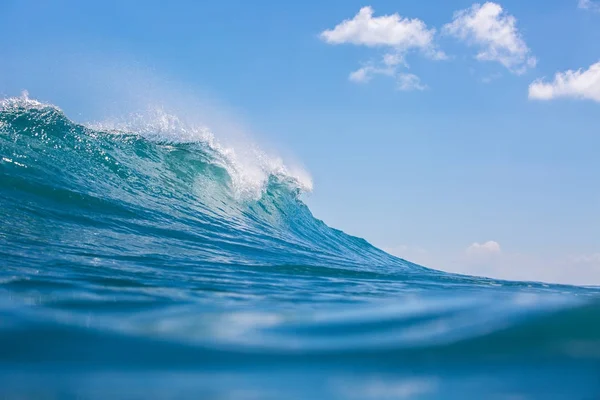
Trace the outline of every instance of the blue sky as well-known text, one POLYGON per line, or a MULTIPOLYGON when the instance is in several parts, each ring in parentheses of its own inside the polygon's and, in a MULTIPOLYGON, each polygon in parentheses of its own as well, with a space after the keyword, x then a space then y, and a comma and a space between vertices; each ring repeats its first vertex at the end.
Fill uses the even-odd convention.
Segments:
POLYGON ((146 78, 201 98, 205 104, 243 125, 258 141, 303 164, 313 177, 316 190, 306 199, 316 216, 333 226, 362 237, 395 254, 437 269, 507 278, 600 285, 600 156, 600 20, 600 2, 574 0, 526 1, 508 0, 477 5, 470 1, 314 1, 294 2, 223 0, 219 2, 171 1, 7 1, 0 2, 0 95, 13 96, 25 89, 34 97, 60 105, 73 119, 101 119, 120 103, 114 96, 143 87, 146 78))

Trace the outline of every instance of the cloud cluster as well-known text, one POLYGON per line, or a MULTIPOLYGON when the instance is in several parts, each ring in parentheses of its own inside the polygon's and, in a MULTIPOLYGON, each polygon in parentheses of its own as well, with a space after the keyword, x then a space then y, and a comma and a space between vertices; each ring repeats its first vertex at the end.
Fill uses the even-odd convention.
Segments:
MULTIPOLYGON (((368 83, 376 76, 386 76, 394 79, 396 90, 406 91, 427 89, 427 85, 421 82, 420 76, 402 70, 410 68, 405 57, 411 52, 417 52, 432 60, 444 60, 448 58, 446 54, 438 48, 435 42, 437 32, 435 28, 430 28, 421 19, 404 17, 396 13, 389 15, 375 16, 373 8, 369 6, 360 9, 354 17, 344 20, 333 28, 322 32, 319 37, 325 42, 333 45, 348 44, 383 49, 383 54, 377 59, 371 60, 349 74, 348 79, 356 83, 368 83)), ((444 35, 452 37, 478 49, 474 59, 484 62, 497 62, 514 74, 520 75, 537 65, 537 60, 528 46, 517 26, 517 19, 503 9, 500 4, 493 2, 486 2, 482 4, 477 3, 468 8, 455 12, 452 21, 444 25, 441 30, 444 35)), ((535 80, 529 87, 529 99, 548 100, 559 98, 589 99, 600 103, 600 61, 587 69, 571 70, 556 73, 553 81, 535 80)), ((578 8, 600 12, 600 0, 578 0, 578 8)), ((497 73, 481 80, 486 83, 501 76, 497 73)))
POLYGON ((459 11, 455 13, 453 21, 443 27, 443 32, 464 41, 469 44, 480 48, 476 58, 481 61, 497 61, 513 73, 522 74, 529 68, 535 67, 537 61, 523 39, 516 26, 516 18, 506 13, 499 4, 488 2, 482 5, 476 3, 468 9, 459 11))
POLYGON ((348 19, 340 23, 332 29, 323 31, 319 37, 327 43, 336 45, 341 44, 350 44, 362 46, 385 48, 385 52, 381 60, 377 62, 371 62, 348 75, 350 80, 357 83, 367 83, 376 75, 388 76, 396 80, 398 90, 406 91, 415 90, 423 90, 427 87, 421 83, 420 78, 415 75, 398 71, 402 67, 408 67, 404 56, 411 51, 418 51, 431 59, 443 59, 447 56, 434 46, 435 29, 429 29, 423 21, 415 18, 411 19, 396 14, 374 17, 374 10, 370 7, 363 7, 352 19, 348 19))
MULTIPOLYGON (((402 17, 397 13, 375 17, 373 7, 362 7, 353 18, 344 20, 333 28, 323 31, 319 36, 324 42, 334 45, 347 44, 384 49, 384 53, 380 60, 371 61, 349 75, 350 81, 358 83, 367 83, 376 75, 388 76, 395 79, 397 90, 423 90, 427 88, 416 74, 400 72, 400 68, 409 68, 405 58, 409 52, 415 51, 432 60, 444 60, 449 57, 435 45, 436 29, 430 28, 420 19, 402 17)), ((453 21, 443 27, 444 33, 471 44, 479 46, 480 50, 475 58, 481 61, 497 61, 513 72, 522 73, 529 68, 535 66, 536 61, 516 28, 516 19, 504 11, 499 4, 488 2, 483 5, 475 4, 469 9, 456 12, 453 21)))
POLYGON ((529 98, 537 100, 549 100, 563 97, 566 98, 587 99, 600 102, 600 62, 589 67, 587 70, 569 70, 565 72, 560 72, 556 74, 553 81, 549 82, 545 82, 542 80, 537 80, 529 86, 529 98))

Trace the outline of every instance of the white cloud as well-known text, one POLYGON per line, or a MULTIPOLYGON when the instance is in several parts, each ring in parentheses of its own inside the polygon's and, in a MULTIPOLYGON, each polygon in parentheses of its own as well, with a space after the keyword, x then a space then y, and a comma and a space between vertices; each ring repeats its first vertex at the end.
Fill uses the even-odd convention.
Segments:
POLYGON ((376 67, 372 65, 368 65, 355 71, 351 72, 349 76, 349 80, 358 83, 366 83, 370 81, 374 75, 378 75, 395 76, 396 72, 395 68, 391 67, 376 67))
POLYGON ((502 77, 502 74, 498 73, 495 73, 481 78, 481 82, 487 84, 488 84, 502 77))
POLYGON ((334 28, 321 33, 321 38, 328 43, 333 44, 347 43, 372 47, 377 46, 386 46, 404 50, 415 48, 428 49, 432 44, 436 29, 428 29, 425 23, 421 20, 404 18, 396 13, 379 17, 373 17, 374 10, 368 6, 362 8, 354 18, 343 21, 334 28))
POLYGON ((489 241, 480 244, 476 242, 469 246, 466 250, 466 254, 470 256, 477 256, 486 255, 497 254, 501 253, 501 249, 499 243, 495 241, 489 241))
POLYGON ((388 53, 383 56, 383 64, 389 67, 393 66, 402 65, 407 66, 407 65, 404 59, 403 55, 402 55, 398 53, 388 53))
POLYGON ((349 76, 349 80, 354 82, 361 83, 365 83, 370 81, 372 77, 372 75, 369 67, 364 67, 352 72, 351 72, 349 76))
POLYGON ((367 83, 372 79, 374 75, 383 75, 393 77, 397 80, 397 89, 401 91, 410 91, 417 90, 421 91, 427 89, 426 85, 422 84, 420 78, 414 74, 398 72, 395 66, 381 68, 368 65, 350 73, 349 80, 356 83, 367 83))
POLYGON ((422 84, 420 78, 414 74, 406 73, 401 73, 397 75, 398 90, 405 91, 419 90, 420 91, 427 89, 427 86, 422 84))
POLYGON ((600 12, 600 2, 596 0, 579 0, 578 5, 579 8, 582 9, 600 12))
POLYGON ((537 61, 526 44, 516 26, 516 18, 506 13, 499 4, 490 2, 483 4, 473 4, 471 8, 459 11, 455 13, 453 21, 443 27, 443 32, 480 48, 476 58, 481 61, 495 61, 500 63, 510 71, 517 74, 523 73, 529 68, 535 67, 537 61))
POLYGON ((344 20, 332 29, 323 31, 320 35, 321 39, 327 43, 336 45, 341 44, 350 44, 371 47, 378 47, 386 49, 381 61, 370 63, 349 74, 349 81, 360 83, 367 83, 376 75, 382 75, 394 78, 398 83, 397 88, 404 91, 411 90, 422 90, 427 87, 420 83, 420 79, 414 74, 401 73, 397 70, 401 67, 409 68, 404 56, 411 51, 419 51, 430 59, 439 60, 447 59, 446 55, 435 47, 434 40, 436 30, 427 28, 426 24, 418 18, 411 19, 403 17, 396 13, 377 17, 373 16, 374 10, 368 6, 363 8, 351 19, 344 20))
POLYGON ((580 69, 576 71, 572 70, 555 74, 554 81, 546 83, 542 80, 535 80, 529 87, 529 98, 539 100, 549 100, 562 97, 568 98, 587 99, 600 102, 600 61, 585 70, 580 69))

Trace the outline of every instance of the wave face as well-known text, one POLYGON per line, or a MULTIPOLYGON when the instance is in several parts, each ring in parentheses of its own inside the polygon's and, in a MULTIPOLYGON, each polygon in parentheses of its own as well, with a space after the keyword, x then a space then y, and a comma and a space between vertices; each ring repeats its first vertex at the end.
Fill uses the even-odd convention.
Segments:
POLYGON ((0 113, 0 398, 33 398, 334 398, 597 398, 600 394, 600 309, 597 289, 528 283, 507 282, 437 272, 394 257, 360 239, 331 228, 313 216, 300 197, 311 185, 310 181, 253 148, 251 161, 220 145, 208 131, 188 128, 172 116, 132 127, 83 126, 70 121, 57 107, 22 98, 2 101, 0 113))

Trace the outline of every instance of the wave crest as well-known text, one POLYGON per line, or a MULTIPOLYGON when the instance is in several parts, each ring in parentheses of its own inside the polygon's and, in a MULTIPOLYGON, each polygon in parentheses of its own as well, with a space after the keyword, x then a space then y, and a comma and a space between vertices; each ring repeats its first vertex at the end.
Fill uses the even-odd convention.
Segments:
MULTIPOLYGON (((7 98, 0 101, 0 113, 12 114, 12 118, 20 116, 33 122, 41 122, 49 125, 58 120, 68 123, 72 128, 85 127, 90 135, 96 136, 104 133, 121 136, 138 136, 161 145, 197 144, 210 154, 210 161, 226 170, 230 178, 232 187, 238 199, 259 199, 264 193, 272 179, 288 184, 292 191, 300 193, 313 191, 313 184, 310 175, 303 169, 286 165, 281 158, 268 154, 252 143, 240 143, 236 146, 227 146, 220 142, 208 127, 193 125, 159 107, 151 109, 144 113, 136 113, 129 115, 127 119, 88 123, 80 125, 70 121, 59 107, 30 98, 25 90, 20 97, 7 98)), ((2 124, 7 124, 4 117, 2 124)))

